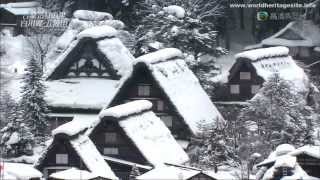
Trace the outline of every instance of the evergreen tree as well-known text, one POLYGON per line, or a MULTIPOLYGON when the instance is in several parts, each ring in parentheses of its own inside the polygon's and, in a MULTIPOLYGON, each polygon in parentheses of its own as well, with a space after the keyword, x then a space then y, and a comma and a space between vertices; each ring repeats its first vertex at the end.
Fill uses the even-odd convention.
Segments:
POLYGON ((0 134, 1 132, 1 137, 0 146, 2 149, 3 154, 7 157, 15 157, 23 155, 31 155, 33 154, 32 147, 34 143, 34 137, 29 127, 24 123, 22 122, 24 121, 23 116, 23 112, 16 104, 10 111, 8 118, 8 122, 5 127, 1 129, 0 134))
POLYGON ((136 180, 136 177, 140 176, 141 174, 138 167, 135 165, 132 167, 132 169, 129 176, 129 180, 136 180))
POLYGON ((2 92, 1 91, 0 98, 0 128, 1 128, 6 124, 7 124, 10 118, 10 114, 12 110, 16 105, 16 104, 9 93, 6 91, 2 92))
POLYGON ((210 2, 203 0, 198 1, 188 0, 184 1, 166 0, 143 0, 142 2, 138 2, 137 12, 143 17, 135 32, 137 40, 135 56, 139 56, 158 49, 169 47, 174 47, 183 51, 186 55, 186 60, 190 68, 198 77, 202 85, 210 96, 211 96, 214 84, 210 81, 211 78, 220 73, 220 67, 216 65, 215 57, 228 53, 225 49, 217 46, 216 38, 217 38, 216 24, 219 17, 223 16, 224 10, 223 1, 210 1, 210 2))
POLYGON ((242 159, 245 159, 253 153, 257 152, 265 156, 278 145, 285 143, 301 146, 310 142, 311 139, 313 119, 312 119, 314 112, 312 108, 307 105, 305 95, 295 92, 293 84, 282 79, 277 73, 266 82, 261 90, 249 103, 248 107, 244 108, 240 114, 238 124, 239 122, 238 128, 242 128, 240 139, 241 144, 239 148, 241 152, 245 152, 246 155, 242 155, 242 159))
POLYGON ((32 57, 27 64, 26 72, 23 78, 24 84, 22 88, 22 94, 21 105, 24 111, 24 117, 26 124, 30 127, 33 134, 37 137, 41 138, 45 137, 45 132, 47 128, 47 119, 48 109, 46 101, 44 100, 46 88, 43 81, 42 76, 42 71, 40 66, 37 61, 32 57))
POLYGON ((208 124, 203 122, 199 122, 198 125, 200 131, 196 138, 191 141, 191 146, 194 146, 192 154, 190 152, 191 160, 191 165, 204 169, 213 170, 211 169, 217 170, 217 167, 222 165, 235 166, 237 165, 237 159, 236 155, 233 150, 232 145, 229 141, 228 135, 225 127, 217 127, 211 124, 208 124))

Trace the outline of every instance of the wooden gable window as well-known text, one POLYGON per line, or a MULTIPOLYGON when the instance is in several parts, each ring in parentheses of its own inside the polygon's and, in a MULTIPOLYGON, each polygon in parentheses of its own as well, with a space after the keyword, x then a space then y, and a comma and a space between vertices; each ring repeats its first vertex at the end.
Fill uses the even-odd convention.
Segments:
POLYGON ((149 85, 139 85, 138 88, 138 96, 150 96, 151 92, 151 86, 149 85))
POLYGON ((282 175, 284 176, 288 176, 288 169, 285 167, 283 167, 282 170, 282 175))
POLYGON ((113 143, 117 142, 117 133, 111 132, 107 132, 109 133, 105 133, 105 143, 113 143))
POLYGON ((161 119, 167 127, 172 127, 173 125, 173 117, 171 116, 161 116, 161 119))
POLYGON ((258 93, 260 89, 260 85, 251 85, 251 93, 254 94, 258 93))
POLYGON ((119 153, 119 149, 115 147, 105 147, 103 150, 103 154, 106 155, 118 155, 119 153))
POLYGON ((68 164, 68 154, 56 154, 56 164, 68 164))
POLYGON ((157 103, 157 110, 160 111, 164 111, 164 102, 162 100, 158 100, 157 103))
POLYGON ((249 72, 240 72, 240 80, 250 80, 251 78, 251 73, 249 72))
POLYGON ((240 94, 240 85, 237 85, 233 84, 235 85, 230 85, 230 93, 233 94, 240 94))

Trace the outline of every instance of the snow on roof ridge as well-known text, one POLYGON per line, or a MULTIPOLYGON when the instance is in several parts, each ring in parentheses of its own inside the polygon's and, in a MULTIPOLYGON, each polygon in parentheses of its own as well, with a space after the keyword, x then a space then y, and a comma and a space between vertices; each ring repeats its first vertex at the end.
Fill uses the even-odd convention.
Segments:
POLYGON ((80 133, 81 132, 85 131, 88 127, 88 126, 82 123, 78 122, 74 120, 73 120, 69 122, 61 125, 56 128, 51 132, 53 136, 55 136, 59 134, 63 134, 69 136, 73 136, 80 133))
POLYGON ((289 49, 286 47, 280 46, 276 46, 278 47, 273 47, 256 49, 247 51, 245 51, 241 53, 236 54, 235 57, 236 59, 241 58, 246 58, 255 61, 264 58, 274 57, 281 56, 288 56, 289 54, 289 49))
POLYGON ((136 59, 136 63, 141 62, 143 62, 153 64, 161 62, 164 62, 174 58, 181 57, 183 57, 183 53, 179 49, 173 48, 167 48, 159 50, 158 51, 146 54, 141 56, 136 59))
POLYGON ((103 117, 107 117, 109 116, 117 118, 126 117, 133 114, 137 114, 151 109, 152 108, 152 104, 150 101, 146 100, 138 100, 134 101, 119 105, 106 109, 102 110, 99 114, 99 118, 102 119, 103 117))
POLYGON ((32 1, 28 2, 18 2, 3 4, 4 6, 14 8, 27 8, 34 7, 38 7, 41 5, 36 1, 32 1))
POLYGON ((116 29, 108 25, 103 25, 101 26, 96 26, 86 29, 82 31, 77 35, 77 39, 87 38, 91 38, 96 39, 107 37, 111 38, 116 36, 118 32, 116 29))
POLYGON ((92 21, 97 21, 108 20, 112 20, 113 18, 113 17, 110 13, 102 12, 93 11, 87 10, 77 10, 73 13, 73 17, 74 17, 81 20, 92 21))
POLYGON ((180 6, 176 5, 170 5, 168 6, 163 8, 164 11, 171 15, 173 15, 177 17, 178 18, 183 18, 185 17, 185 13, 186 13, 184 8, 180 6))

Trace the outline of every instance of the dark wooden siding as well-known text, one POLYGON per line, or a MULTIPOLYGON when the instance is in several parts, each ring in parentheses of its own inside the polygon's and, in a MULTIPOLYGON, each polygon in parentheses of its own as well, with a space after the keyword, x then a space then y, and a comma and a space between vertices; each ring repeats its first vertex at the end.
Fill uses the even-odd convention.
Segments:
MULTIPOLYGON (((110 161, 107 161, 107 162, 117 177, 118 177, 123 180, 128 180, 129 178, 130 173, 132 170, 132 166, 127 165, 114 162, 110 161)), ((146 172, 147 172, 147 170, 139 168, 139 172, 142 174, 146 172)))
MULTIPOLYGON (((55 137, 53 142, 49 148, 47 154, 41 162, 41 164, 37 167, 35 167, 44 173, 45 168, 52 167, 67 167, 65 166, 72 167, 76 167, 83 170, 88 170, 87 168, 76 152, 71 145, 67 138, 61 137, 55 137), (68 164, 57 164, 56 161, 56 154, 68 154, 68 164)), ((55 171, 50 171, 53 172, 55 171)))
MULTIPOLYGON (((146 66, 139 63, 134 69, 132 76, 123 86, 120 91, 115 97, 110 106, 113 106, 125 103, 125 102, 142 99, 148 100, 153 103, 153 112, 155 112, 157 116, 161 117, 164 116, 170 116, 173 118, 172 127, 168 127, 171 131, 174 137, 178 139, 183 139, 188 140, 191 136, 191 132, 186 124, 173 105, 167 96, 156 81, 152 76, 146 66), (149 96, 139 96, 138 91, 138 85, 148 85, 151 87, 149 96), (157 101, 160 100, 164 102, 164 110, 160 112, 157 108, 157 101)), ((187 104, 187 99, 186 102, 187 104)))
POLYGON ((104 152, 104 148, 118 148, 119 154, 106 154, 106 156, 114 157, 136 163, 141 164, 148 164, 147 160, 144 157, 133 143, 119 126, 117 122, 114 122, 110 120, 104 119, 94 130, 91 134, 90 137, 93 142, 96 146, 99 151, 103 156, 104 152), (105 133, 116 133, 116 141, 114 142, 106 142, 105 135, 105 133))
POLYGON ((246 60, 242 59, 236 62, 233 66, 230 71, 230 74, 228 78, 228 82, 225 84, 220 86, 215 90, 215 94, 214 101, 245 101, 251 99, 255 94, 256 93, 252 93, 251 89, 253 85, 258 85, 261 87, 264 81, 256 72, 255 68, 253 66, 250 62, 250 60, 246 60), (249 80, 246 80, 240 79, 240 73, 243 72, 249 72, 251 76, 249 80), (239 90, 240 90, 239 94, 232 94, 231 91, 231 85, 239 85, 239 90))
POLYGON ((299 164, 305 171, 308 175, 320 178, 320 159, 315 158, 305 154, 302 154, 297 156, 297 160, 299 164))

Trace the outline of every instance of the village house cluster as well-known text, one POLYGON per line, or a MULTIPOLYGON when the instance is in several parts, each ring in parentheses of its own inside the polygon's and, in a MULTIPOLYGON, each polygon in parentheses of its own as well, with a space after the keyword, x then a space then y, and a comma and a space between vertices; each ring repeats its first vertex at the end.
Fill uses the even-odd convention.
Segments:
MULTIPOLYGON (((181 51, 174 48, 163 49, 135 58, 116 35, 122 28, 120 23, 112 27, 116 22, 109 13, 96 13, 94 17, 88 17, 84 10, 75 11, 68 27, 58 40, 54 48, 47 57, 52 59, 45 69, 46 99, 51 111, 50 113, 48 133, 52 135, 50 142, 33 167, 21 165, 21 169, 31 168, 25 176, 19 179, 37 180, 41 178, 60 180, 64 179, 119 180, 127 180, 134 168, 142 174, 135 178, 141 180, 231 180, 236 178, 230 174, 222 171, 206 171, 185 165, 190 160, 186 151, 190 146, 190 140, 200 132, 198 122, 209 123, 219 127, 224 125, 225 119, 201 86, 198 79, 188 67, 181 51), (100 26, 90 27, 87 22, 92 18, 101 22, 100 26), (79 24, 87 27, 83 30, 77 29, 79 24)), ((254 48, 236 55, 236 61, 229 71, 229 76, 220 82, 225 85, 216 90, 216 101, 232 101, 243 102, 254 97, 267 79, 275 73, 292 83, 302 90, 309 89, 307 76, 301 67, 296 64, 292 57, 308 57, 312 55, 318 56, 319 41, 311 41, 318 44, 310 44, 299 38, 299 27, 306 23, 293 22, 271 38, 279 39, 285 37, 287 41, 272 41, 280 44, 270 44, 267 38, 262 42, 260 50, 254 48), (295 48, 296 41, 301 41, 302 45, 295 48), (290 48, 284 47, 287 42, 290 48)), ((265 160, 258 165, 260 176, 282 177, 293 171, 293 168, 303 169, 308 175, 320 178, 320 156, 318 147, 307 146, 296 149, 288 145, 281 145, 265 160)), ((11 12, 8 16, 19 18, 30 11, 15 10, 14 6, 3 6, 0 11, 11 12)), ((21 79, 14 79, 8 87, 15 98, 19 98, 21 79)), ((5 177, 15 176, 17 166, 10 169, 10 163, 5 163, 9 173, 5 177)), ((319 39, 319 31, 311 30, 310 36, 315 33, 319 39)), ((6 24, 15 28, 15 24, 6 24)))

